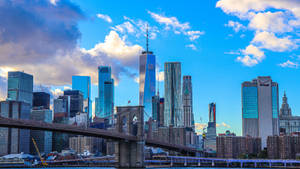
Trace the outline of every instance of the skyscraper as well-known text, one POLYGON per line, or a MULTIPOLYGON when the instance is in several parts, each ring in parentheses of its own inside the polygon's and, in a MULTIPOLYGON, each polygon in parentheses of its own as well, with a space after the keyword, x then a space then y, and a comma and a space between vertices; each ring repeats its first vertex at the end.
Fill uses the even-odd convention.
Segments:
POLYGON ((183 76, 183 85, 182 89, 183 107, 184 121, 184 125, 185 127, 189 127, 194 128, 193 110, 192 85, 191 76, 183 76))
POLYGON ((179 62, 166 62, 164 66, 164 78, 165 76, 164 82, 165 90, 165 94, 164 103, 165 101, 164 108, 164 125, 168 127, 168 126, 172 125, 176 127, 183 126, 183 120, 182 105, 181 84, 181 63, 179 62))
POLYGON ((77 90, 67 90, 65 91, 64 92, 64 96, 67 97, 65 96, 70 96, 70 117, 75 117, 78 112, 83 112, 83 95, 81 91, 77 90))
MULTIPOLYGON (((29 153, 30 149, 30 130, 26 129, 8 128, 1 127, 0 130, 0 156, 8 154, 17 154, 22 152, 27 153, 29 153)), ((30 117, 30 113, 31 105, 28 103, 23 102, 19 101, 14 101, 8 100, 10 101, 1 101, 0 104, 0 116, 8 118, 19 119, 29 119, 30 117)))
POLYGON ((113 112, 114 108, 114 81, 111 76, 111 67, 109 66, 99 66, 98 69, 98 87, 99 93, 98 102, 99 100, 98 107, 98 112, 95 113, 95 116, 99 118, 109 118, 111 121, 114 111, 113 112))
POLYGON ((155 86, 156 82, 156 57, 152 52, 148 50, 148 27, 147 30, 147 38, 146 51, 143 51, 139 59, 139 105, 143 105, 144 106, 144 110, 146 113, 144 116, 144 121, 147 122, 152 113, 152 97, 155 96, 155 92, 156 88, 155 86))
POLYGON ((8 87, 7 100, 22 101, 31 105, 32 105, 33 97, 33 76, 29 74, 27 74, 23 72, 15 71, 17 72, 8 72, 8 87))
POLYGON ((50 109, 50 94, 49 94, 45 92, 34 92, 33 95, 33 107, 43 107, 45 109, 50 109))
POLYGON ((242 83, 242 108, 243 130, 243 136, 262 137, 262 148, 266 146, 267 137, 270 136, 279 134, 278 123, 278 114, 279 110, 278 99, 278 84, 272 81, 271 77, 267 76, 259 76, 258 78, 253 80, 250 83, 249 81, 242 83))
POLYGON ((84 108, 83 106, 84 112, 88 113, 89 117, 93 116, 92 115, 92 109, 91 92, 91 81, 90 76, 72 76, 72 89, 74 90, 78 90, 82 92, 84 101, 84 108))
POLYGON ((216 104, 214 103, 210 103, 209 106, 209 120, 207 130, 205 142, 205 149, 209 151, 216 151, 216 104))

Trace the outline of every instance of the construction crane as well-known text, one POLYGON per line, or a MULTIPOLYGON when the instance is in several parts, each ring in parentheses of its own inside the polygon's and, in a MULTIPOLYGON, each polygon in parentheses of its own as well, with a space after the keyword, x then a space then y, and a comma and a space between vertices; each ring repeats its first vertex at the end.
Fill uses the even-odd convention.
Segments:
POLYGON ((32 136, 32 140, 36 150, 39 156, 41 162, 43 166, 47 166, 48 165, 44 160, 41 155, 36 143, 36 142, 32 136))

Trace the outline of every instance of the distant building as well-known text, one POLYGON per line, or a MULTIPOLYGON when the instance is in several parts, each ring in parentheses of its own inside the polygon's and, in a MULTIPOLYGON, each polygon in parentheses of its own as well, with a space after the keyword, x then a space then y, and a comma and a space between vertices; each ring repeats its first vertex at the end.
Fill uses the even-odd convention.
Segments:
POLYGON ((181 84, 181 63, 179 62, 166 62, 164 66, 164 78, 165 94, 164 103, 165 101, 164 108, 164 125, 168 127, 168 126, 172 126, 176 127, 183 126, 183 114, 182 105, 181 84))
MULTIPOLYGON (((139 58, 139 105, 143 105, 144 107, 144 111, 149 115, 151 115, 152 111, 152 97, 155 96, 156 84, 156 57, 153 53, 153 52, 146 50, 147 51, 143 51, 139 58)), ((150 117, 146 115, 144 115, 144 120, 146 123, 150 117)))
POLYGON ((22 101, 31 105, 32 105, 33 97, 33 76, 29 74, 22 72, 17 71, 15 72, 8 72, 8 85, 7 100, 22 101))
MULTIPOLYGON (((33 154, 38 154, 31 139, 33 137, 36 142, 37 146, 41 154, 42 153, 50 153, 52 150, 52 132, 48 131, 32 130, 31 129, 30 134, 31 138, 30 139, 31 144, 30 145, 30 153, 33 154)), ((50 109, 46 109, 42 106, 40 107, 33 107, 33 109, 31 111, 30 117, 32 120, 45 122, 48 123, 52 123, 52 117, 53 115, 51 110, 50 109)))
MULTIPOLYGON (((0 127, 0 156, 8 154, 17 154, 22 152, 26 153, 30 153, 30 130, 25 129, 7 128, 0 127)), ((28 103, 23 102, 19 101, 1 101, 0 104, 0 116, 8 118, 19 119, 29 119, 30 117, 30 113, 31 105, 28 103)))
POLYGON ((109 118, 111 122, 112 121, 114 110, 114 79, 112 79, 111 72, 111 67, 109 66, 99 66, 98 69, 98 89, 99 91, 97 108, 96 109, 95 116, 98 118, 109 118))
POLYGON ((298 153, 299 155, 300 151, 300 137, 298 136, 269 136, 267 140, 267 146, 268 154, 268 158, 273 159, 295 159, 298 153))
POLYGON ((152 118, 154 121, 155 122, 159 125, 160 123, 160 99, 158 95, 156 95, 152 97, 152 118))
POLYGON ((251 137, 231 136, 218 136, 217 139, 217 157, 220 158, 242 158, 241 156, 256 156, 261 150, 261 139, 256 137, 251 137))
POLYGON ((42 107, 44 109, 50 109, 50 94, 49 94, 45 92, 33 92, 33 107, 42 107))
POLYGON ((250 82, 246 82, 242 83, 242 108, 243 130, 243 136, 262 137, 262 148, 267 146, 266 142, 268 136, 277 135, 279 134, 278 114, 279 110, 278 89, 278 84, 272 81, 271 77, 267 76, 259 76, 258 78, 253 80, 250 82))
POLYGON ((91 92, 91 81, 90 76, 72 76, 72 90, 78 90, 82 92, 84 101, 83 111, 87 113, 88 113, 88 117, 91 118, 92 116, 92 109, 91 92))
POLYGON ((76 116, 76 113, 81 112, 83 112, 83 95, 81 91, 77 90, 68 90, 64 91, 64 97, 69 96, 70 100, 70 117, 72 117, 76 116))
POLYGON ((279 119, 279 123, 280 133, 283 133, 288 135, 294 132, 299 132, 300 130, 300 116, 292 116, 292 112, 287 101, 286 93, 284 93, 284 95, 282 99, 282 105, 280 110, 279 119))
MULTIPOLYGON (((56 99, 54 99, 54 114, 53 123, 68 124, 69 124, 70 112, 70 107, 71 97, 69 96, 60 96, 56 99)), ((53 131, 52 146, 52 150, 55 151, 61 152, 63 150, 69 148, 69 135, 64 133, 54 132, 53 131)))
POLYGON ((216 151, 216 104, 214 103, 210 103, 209 106, 209 120, 207 130, 206 136, 205 140, 204 145, 205 150, 210 151, 216 151))
POLYGON ((193 98, 192 87, 192 83, 191 76, 183 76, 183 84, 182 91, 183 105, 183 109, 184 125, 185 127, 189 127, 194 128, 194 123, 193 106, 193 98))
POLYGON ((86 128, 88 127, 88 116, 86 112, 77 112, 75 116, 70 118, 69 119, 69 124, 79 126, 86 128))
POLYGON ((159 120, 160 118, 159 126, 162 126, 160 127, 165 126, 164 123, 164 98, 160 98, 160 103, 159 110, 160 108, 159 113, 159 120))

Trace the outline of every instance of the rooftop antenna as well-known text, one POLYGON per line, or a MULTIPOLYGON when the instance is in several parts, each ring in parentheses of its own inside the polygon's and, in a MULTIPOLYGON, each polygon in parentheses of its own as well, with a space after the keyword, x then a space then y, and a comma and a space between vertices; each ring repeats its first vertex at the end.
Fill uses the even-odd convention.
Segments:
POLYGON ((159 75, 159 70, 158 73, 158 79, 157 83, 158 87, 157 92, 157 96, 159 96, 159 80, 160 82, 159 75))
POLYGON ((146 51, 148 54, 148 24, 147 22, 146 33, 146 51))

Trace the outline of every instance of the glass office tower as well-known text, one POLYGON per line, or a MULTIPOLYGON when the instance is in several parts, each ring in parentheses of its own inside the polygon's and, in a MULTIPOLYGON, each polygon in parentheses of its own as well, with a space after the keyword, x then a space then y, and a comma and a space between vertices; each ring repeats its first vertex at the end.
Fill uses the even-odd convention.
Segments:
POLYGON ((182 105, 181 84, 181 63, 179 62, 166 62, 164 66, 164 78, 165 76, 164 83, 165 88, 164 109, 164 125, 167 126, 173 125, 174 127, 183 126, 183 120, 182 105))
POLYGON ((243 136, 262 137, 262 148, 266 146, 266 141, 268 136, 277 135, 279 134, 278 114, 279 110, 278 85, 276 82, 272 82, 271 77, 267 76, 259 77, 250 82, 246 82, 242 83, 242 107, 243 129, 243 136))
POLYGON ((29 103, 32 107, 33 95, 33 76, 29 74, 27 74, 23 72, 15 71, 17 72, 8 72, 8 87, 7 100, 22 101, 26 103, 29 103))
POLYGON ((84 112, 88 113, 90 119, 92 116, 92 109, 91 92, 91 81, 90 76, 72 76, 72 89, 74 90, 78 90, 82 92, 84 101, 84 112))
POLYGON ((111 76, 111 67, 109 66, 99 66, 98 69, 98 88, 99 92, 98 101, 98 109, 96 107, 97 112, 95 114, 96 117, 101 118, 109 118, 111 122, 112 119, 110 118, 113 116, 114 96, 114 81, 111 76))
POLYGON ((146 113, 144 116, 144 121, 146 122, 151 117, 152 111, 152 97, 155 96, 155 92, 156 88, 155 86, 156 82, 156 65, 155 56, 153 52, 146 50, 148 51, 143 51, 141 55, 140 54, 139 65, 139 104, 144 106, 144 110, 146 113))

